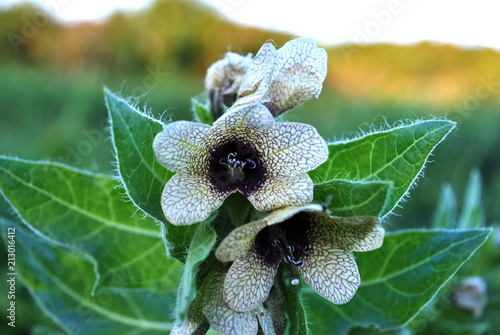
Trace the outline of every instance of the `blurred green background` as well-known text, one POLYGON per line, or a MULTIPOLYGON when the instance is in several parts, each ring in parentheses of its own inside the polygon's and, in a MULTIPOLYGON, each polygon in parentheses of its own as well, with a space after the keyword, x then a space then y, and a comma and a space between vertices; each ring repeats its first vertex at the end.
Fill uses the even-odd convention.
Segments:
MULTIPOLYGON (((201 3, 190 1, 182 2, 159 0, 149 9, 134 13, 117 13, 103 23, 61 25, 39 8, 28 5, 20 5, 0 12, 0 154, 36 160, 50 159, 93 171, 110 172, 114 169, 102 90, 103 86, 136 98, 138 107, 166 120, 191 119, 190 97, 202 92, 205 70, 228 51, 255 54, 263 43, 270 39, 281 45, 294 37, 235 25, 201 3)), ((499 223, 500 213, 500 53, 490 49, 462 49, 449 45, 425 43, 410 46, 384 45, 357 46, 348 44, 328 48, 328 73, 320 98, 309 102, 287 114, 286 119, 312 124, 328 140, 349 138, 370 130, 373 123, 377 129, 404 119, 447 117, 458 122, 458 128, 435 151, 430 163, 406 202, 387 220, 386 229, 397 230, 415 227, 429 227, 443 183, 450 183, 458 196, 463 198, 470 171, 478 167, 483 180, 483 202, 487 225, 499 223)), ((28 330, 30 323, 20 315, 18 334, 28 330)), ((0 214, 9 215, 7 203, 1 199, 0 214)), ((26 310, 38 311, 26 299, 26 310)), ((3 310, 4 297, 0 301, 3 310)))

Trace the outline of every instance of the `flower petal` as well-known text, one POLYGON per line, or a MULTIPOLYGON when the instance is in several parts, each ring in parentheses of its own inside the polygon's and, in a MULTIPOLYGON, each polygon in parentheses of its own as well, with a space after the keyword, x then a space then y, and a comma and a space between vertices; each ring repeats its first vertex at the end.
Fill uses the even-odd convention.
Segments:
POLYGON ((279 265, 279 261, 275 264, 266 264, 255 252, 249 252, 243 257, 234 261, 227 274, 224 284, 224 296, 226 304, 231 308, 237 311, 247 311, 256 309, 268 296, 274 280, 279 265))
POLYGON ((271 334, 276 335, 276 331, 275 331, 273 323, 273 319, 271 315, 267 309, 262 305, 259 305, 256 310, 259 323, 259 330, 258 335, 260 335, 271 334))
POLYGON ((273 211, 262 219, 248 223, 233 230, 220 244, 216 252, 216 256, 220 261, 225 262, 233 261, 249 251, 253 244, 253 240, 255 237, 261 230, 270 225, 278 224, 290 218, 301 211, 322 211, 322 206, 317 204, 309 204, 309 205, 298 207, 287 207, 273 211))
POLYGON ((271 43, 265 43, 254 58, 250 67, 240 87, 238 94, 238 98, 235 105, 241 105, 254 103, 262 100, 268 89, 270 82, 270 77, 273 66, 276 53, 276 49, 271 43))
POLYGON ((312 200, 313 196, 313 184, 311 178, 305 173, 296 176, 286 177, 276 177, 269 180, 259 189, 247 197, 255 208, 261 211, 266 211, 285 206, 301 206, 309 204, 312 200))
POLYGON ((221 271, 221 269, 215 269, 209 277, 204 282, 200 291, 209 296, 205 299, 206 305, 203 309, 203 314, 209 321, 211 326, 217 331, 223 334, 230 335, 248 334, 251 335, 257 334, 258 330, 258 322, 254 311, 238 312, 230 309, 224 302, 223 286, 226 274, 226 271, 221 271))
POLYGON ((168 221, 175 225, 187 225, 199 222, 205 219, 216 209, 222 204, 224 200, 229 194, 220 193, 213 190, 209 184, 206 178, 191 175, 181 174, 176 174, 166 184, 162 194, 162 208, 168 221))
POLYGON ((312 248, 307 255, 302 258, 303 266, 296 267, 304 281, 321 296, 335 304, 344 304, 351 300, 358 288, 360 283, 360 276, 353 256, 349 251, 340 249, 328 243, 321 243, 324 241, 313 241, 312 248))
POLYGON ((269 99, 265 104, 275 117, 313 98, 317 98, 321 91, 323 82, 327 73, 327 54, 325 50, 317 47, 314 40, 307 38, 299 38, 288 42, 281 48, 277 51, 267 95, 269 99))
POLYGON ((305 206, 295 207, 286 207, 278 209, 272 212, 261 220, 266 220, 268 226, 278 224, 285 221, 289 219, 295 215, 303 211, 312 212, 323 212, 323 207, 318 204, 310 204, 305 206))
POLYGON ((268 43, 264 44, 256 56, 244 79, 235 105, 241 105, 259 102, 265 103, 273 115, 277 116, 314 97, 318 97, 322 89, 322 84, 327 74, 327 54, 325 50, 317 47, 314 40, 307 38, 299 38, 288 42, 277 51, 274 46, 268 43))
POLYGON ((333 245, 343 249, 354 251, 368 251, 376 249, 382 245, 385 231, 381 226, 379 218, 367 216, 343 217, 330 217, 328 214, 318 213, 310 220, 314 223, 314 229, 311 237, 313 240, 322 239, 333 245))
POLYGON ((328 151, 326 143, 323 139, 317 132, 315 128, 309 125, 298 123, 280 122, 273 127, 272 131, 268 133, 269 138, 265 140, 263 158, 267 167, 271 174, 271 177, 278 175, 283 176, 291 176, 312 170, 324 162, 328 157, 328 151))
POLYGON ((212 136, 211 143, 218 143, 232 138, 238 138, 245 139, 250 143, 257 144, 259 143, 254 143, 252 136, 256 131, 259 133, 266 129, 270 129, 275 123, 274 118, 265 106, 259 103, 236 107, 232 107, 221 117, 213 124, 212 136))
POLYGON ((193 174, 203 175, 207 168, 206 163, 208 159, 208 151, 206 147, 206 138, 210 131, 210 126, 198 123, 183 121, 177 121, 169 124, 165 126, 164 130, 156 135, 153 145, 154 150, 158 161, 168 169, 172 171, 193 174))
POLYGON ((207 91, 218 90, 223 94, 237 94, 246 73, 252 62, 252 53, 245 56, 231 52, 225 54, 224 58, 214 63, 207 69, 207 73, 205 79, 205 87, 207 91), (231 85, 228 87, 228 83, 231 85))
POLYGON ((233 261, 247 252, 252 246, 254 237, 268 224, 264 221, 260 220, 258 221, 254 221, 234 229, 220 244, 216 252, 216 256, 220 261, 225 262, 233 261))

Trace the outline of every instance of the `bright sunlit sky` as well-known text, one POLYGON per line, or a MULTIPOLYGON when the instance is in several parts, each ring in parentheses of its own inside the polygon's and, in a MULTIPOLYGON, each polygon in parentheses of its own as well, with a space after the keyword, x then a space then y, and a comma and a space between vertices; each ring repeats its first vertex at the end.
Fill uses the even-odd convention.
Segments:
MULTIPOLYGON (((455 44, 470 47, 479 46, 492 47, 500 51, 500 39, 498 35, 500 28, 500 21, 498 17, 500 10, 500 3, 493 0, 458 1, 448 0, 361 0, 355 1, 313 0, 288 0, 284 1, 262 0, 204 0, 220 10, 228 19, 250 26, 260 27, 314 38, 322 44, 335 44, 345 42, 377 42, 412 43, 424 40, 455 44)), ((75 22, 87 20, 101 20, 117 9, 128 10, 136 10, 151 4, 154 0, 87 0, 31 0, 50 10, 56 17, 65 22, 75 22)), ((2 7, 21 2, 18 0, 0 0, 2 7)))

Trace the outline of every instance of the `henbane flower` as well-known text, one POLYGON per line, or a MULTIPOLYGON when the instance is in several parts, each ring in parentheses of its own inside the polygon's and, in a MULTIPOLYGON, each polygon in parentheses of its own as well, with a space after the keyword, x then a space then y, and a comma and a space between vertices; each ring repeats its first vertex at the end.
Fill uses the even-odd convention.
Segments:
POLYGON ((313 98, 317 98, 322 90, 322 85, 327 73, 327 54, 325 50, 317 47, 314 40, 307 38, 298 38, 288 42, 278 50, 270 43, 264 44, 255 57, 241 84, 235 106, 261 101, 271 112, 275 117, 313 98))
POLYGON ((307 206, 279 209, 261 220, 249 223, 234 230, 222 241, 216 252, 217 258, 224 262, 233 261, 224 281, 224 297, 227 305, 237 311, 253 310, 263 302, 268 295, 282 259, 291 275, 293 286, 299 283, 298 279, 294 278, 290 265, 294 265, 303 280, 321 296, 336 304, 346 303, 353 297, 360 283, 360 277, 357 266, 351 251, 369 251, 380 247, 383 241, 384 233, 378 218, 365 216, 343 218, 332 216, 319 205, 313 204, 307 206))
POLYGON ((231 108, 210 127, 204 124, 182 121, 170 123, 156 137, 153 145, 158 161, 167 168, 177 173, 167 182, 162 195, 162 206, 165 216, 172 224, 185 225, 202 221, 221 205, 226 197, 237 191, 245 195, 257 210, 266 211, 285 206, 301 206, 310 203, 312 199, 313 184, 306 172, 317 167, 327 159, 328 153, 326 143, 312 126, 299 123, 277 122, 267 108, 260 103, 231 108))

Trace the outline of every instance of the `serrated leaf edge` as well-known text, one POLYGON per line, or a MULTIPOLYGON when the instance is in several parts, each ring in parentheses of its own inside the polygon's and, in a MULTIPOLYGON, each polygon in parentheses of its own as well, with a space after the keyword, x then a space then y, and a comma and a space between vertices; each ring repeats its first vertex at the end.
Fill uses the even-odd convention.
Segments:
MULTIPOLYGON (((368 132, 364 132, 360 135, 347 140, 343 140, 327 142, 327 146, 333 145, 344 144, 356 141, 375 134, 388 133, 395 130, 430 122, 442 122, 452 126, 445 135, 431 149, 426 157, 422 167, 410 183, 406 191, 391 209, 382 209, 387 212, 380 218, 385 219, 388 215, 393 214, 395 208, 400 207, 400 204, 404 202, 409 196, 409 192, 415 187, 419 180, 423 175, 428 162, 429 162, 429 158, 432 154, 434 150, 456 127, 456 122, 450 120, 444 119, 433 118, 428 120, 408 120, 402 121, 396 126, 388 126, 391 128, 380 130, 372 130, 368 132)), ((445 126, 433 129, 433 132, 443 128, 445 126)), ((373 172, 371 175, 359 181, 367 181, 366 179, 374 174, 373 172)), ((388 165, 389 164, 385 164, 384 167, 388 165)), ((399 158, 402 155, 398 155, 399 158)))
MULTIPOLYGON (((160 228, 160 232, 159 236, 164 244, 167 258, 172 256, 171 251, 173 247, 172 243, 168 241, 167 237, 168 233, 165 223, 148 213, 138 205, 130 194, 129 190, 121 174, 119 163, 118 150, 115 142, 115 138, 113 128, 113 119, 111 115, 111 102, 110 97, 127 104, 139 114, 164 127, 164 123, 138 110, 128 103, 126 100, 112 92, 106 86, 103 89, 108 114, 109 128, 113 150, 115 168, 114 172, 118 175, 112 177, 119 182, 120 187, 124 190, 126 199, 129 201, 144 215, 153 219, 160 228)), ((155 178, 163 183, 164 181, 158 178, 157 174, 154 173, 149 165, 143 159, 141 154, 141 159, 151 172, 155 178)))

